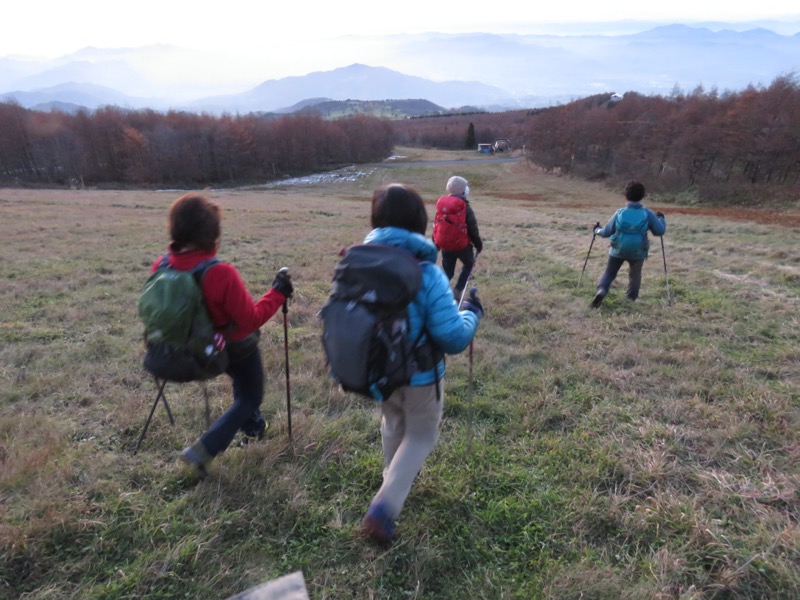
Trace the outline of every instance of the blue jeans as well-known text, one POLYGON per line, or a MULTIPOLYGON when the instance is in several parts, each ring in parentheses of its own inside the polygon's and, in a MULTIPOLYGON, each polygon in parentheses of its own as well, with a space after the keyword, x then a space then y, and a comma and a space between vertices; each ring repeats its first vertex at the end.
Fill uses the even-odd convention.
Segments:
POLYGON ((228 447, 239 430, 248 435, 256 435, 265 425, 260 409, 264 393, 264 374, 260 351, 257 346, 252 351, 240 359, 230 364, 226 372, 232 378, 233 404, 210 427, 201 437, 200 440, 211 458, 224 451, 228 447))
POLYGON ((607 294, 621 267, 625 262, 629 262, 629 280, 626 295, 630 300, 637 300, 641 284, 642 270, 644 263, 644 259, 635 260, 625 259, 609 255, 606 269, 597 288, 598 292, 602 292, 603 297, 607 294))
POLYGON ((442 268, 449 280, 452 280, 456 269, 457 261, 461 261, 463 266, 457 281, 455 288, 463 291, 467 283, 474 261, 473 248, 473 244, 468 244, 464 249, 456 251, 442 251, 442 268))

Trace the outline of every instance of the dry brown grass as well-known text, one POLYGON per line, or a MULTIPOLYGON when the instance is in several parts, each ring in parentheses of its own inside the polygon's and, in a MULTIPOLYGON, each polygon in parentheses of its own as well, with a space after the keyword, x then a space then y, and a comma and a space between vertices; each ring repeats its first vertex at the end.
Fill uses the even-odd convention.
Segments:
MULTIPOLYGON (((314 598, 420 597, 531 598, 795 598, 800 588, 800 437, 798 399, 800 265, 795 214, 771 221, 765 211, 701 211, 653 201, 669 220, 666 248, 673 298, 667 306, 659 242, 645 268, 642 298, 627 305, 616 287, 600 311, 588 310, 593 284, 603 269, 606 243, 597 240, 580 291, 577 284, 595 221, 605 221, 621 203, 619 193, 529 168, 525 163, 494 165, 457 156, 458 166, 373 168, 362 181, 270 189, 211 191, 224 210, 222 257, 236 264, 254 295, 264 291, 279 267, 290 267, 297 291, 289 311, 294 445, 287 443, 282 315, 263 327, 262 347, 268 383, 264 409, 271 423, 269 443, 220 456, 210 479, 198 485, 177 465, 176 453, 203 430, 202 395, 198 385, 169 386, 166 393, 178 423, 172 428, 160 407, 139 455, 131 453, 155 391, 141 369, 141 329, 136 316, 136 297, 152 260, 166 248, 166 209, 179 192, 0 190, 4 235, 0 297, 0 597, 50 598, 223 597, 293 569, 303 569, 314 598), (486 245, 474 277, 488 311, 475 346, 473 385, 468 384, 466 356, 449 358, 444 431, 438 449, 421 474, 399 525, 399 542, 388 551, 372 548, 354 533, 380 472, 375 410, 333 388, 327 380, 316 314, 326 300, 338 251, 367 234, 370 192, 379 184, 398 180, 416 185, 432 208, 450 174, 468 177, 486 245)), ((229 400, 229 384, 222 378, 207 384, 213 412, 223 411, 229 400)), ((420 153, 432 160, 454 155, 420 153)))

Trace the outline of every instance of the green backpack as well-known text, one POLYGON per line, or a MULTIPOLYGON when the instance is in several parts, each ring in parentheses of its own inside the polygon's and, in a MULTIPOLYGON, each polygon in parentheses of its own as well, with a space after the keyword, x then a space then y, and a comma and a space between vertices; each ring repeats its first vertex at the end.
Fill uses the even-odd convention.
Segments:
POLYGON ((144 368, 157 378, 168 381, 181 382, 210 379, 224 372, 229 363, 223 335, 215 331, 204 303, 202 292, 202 281, 207 269, 220 261, 215 257, 202 262, 189 271, 180 271, 169 266, 168 257, 164 255, 157 269, 147 280, 139 297, 138 314, 144 326, 145 351, 144 368))

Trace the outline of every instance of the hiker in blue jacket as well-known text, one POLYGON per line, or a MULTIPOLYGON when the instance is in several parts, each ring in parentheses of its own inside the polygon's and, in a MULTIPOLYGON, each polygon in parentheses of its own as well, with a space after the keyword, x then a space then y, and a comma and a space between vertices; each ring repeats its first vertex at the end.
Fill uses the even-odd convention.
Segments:
POLYGON ((437 442, 443 411, 445 363, 444 354, 457 354, 466 349, 472 340, 484 311, 474 287, 460 309, 454 299, 447 277, 436 263, 438 251, 433 242, 425 237, 428 218, 423 200, 415 190, 403 184, 391 184, 378 188, 373 194, 371 206, 371 224, 374 229, 366 236, 364 243, 390 245, 406 249, 421 261, 422 275, 421 289, 408 307, 409 339, 418 339, 424 353, 417 353, 418 370, 407 385, 398 389, 380 405, 382 410, 381 435, 384 460, 383 483, 374 497, 362 522, 362 531, 377 541, 387 543, 394 537, 394 523, 401 511, 414 481, 437 442))
POLYGON ((618 210, 604 227, 594 226, 594 234, 604 238, 610 238, 611 246, 609 250, 607 267, 597 287, 596 293, 591 304, 592 308, 598 308, 607 294, 623 263, 629 262, 629 280, 626 295, 631 301, 636 301, 640 290, 643 265, 648 255, 649 245, 648 231, 657 236, 662 236, 666 231, 665 214, 644 207, 641 201, 645 195, 644 185, 632 180, 625 188, 626 206, 618 210))

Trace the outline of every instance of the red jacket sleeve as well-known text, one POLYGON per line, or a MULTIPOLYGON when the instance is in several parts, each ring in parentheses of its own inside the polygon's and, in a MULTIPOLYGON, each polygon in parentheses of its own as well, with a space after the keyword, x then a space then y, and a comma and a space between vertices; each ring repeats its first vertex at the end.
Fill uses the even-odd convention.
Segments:
POLYGON ((275 314, 285 301, 284 295, 272 288, 258 300, 254 301, 239 273, 233 265, 221 262, 211 267, 206 271, 203 281, 203 292, 208 312, 216 328, 224 332, 228 340, 233 341, 243 338, 258 329, 275 314))

